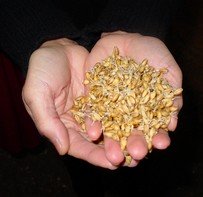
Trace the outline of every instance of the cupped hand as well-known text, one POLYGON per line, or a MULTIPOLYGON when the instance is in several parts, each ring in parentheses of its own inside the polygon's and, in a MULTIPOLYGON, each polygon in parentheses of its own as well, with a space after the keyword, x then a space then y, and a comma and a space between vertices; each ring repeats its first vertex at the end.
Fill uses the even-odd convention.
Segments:
POLYGON ((77 97, 84 94, 84 87, 83 83, 84 77, 84 69, 85 61, 89 53, 86 49, 71 40, 65 39, 57 39, 59 40, 47 41, 31 55, 26 79, 22 94, 23 100, 26 108, 29 114, 32 118, 36 126, 41 134, 49 139, 55 146, 58 152, 62 155, 66 153, 73 156, 87 161, 95 165, 107 168, 113 169, 115 168, 107 158, 103 147, 90 142, 87 137, 81 134, 80 129, 72 117, 69 111, 73 104, 73 100, 77 97))
MULTIPOLYGON (((180 69, 178 65, 172 55, 163 42, 156 38, 152 37, 143 36, 139 34, 133 33, 128 33, 119 31, 117 32, 107 33, 103 33, 101 38, 95 45, 87 58, 86 65, 86 71, 90 69, 97 63, 109 56, 112 52, 114 47, 117 46, 122 56, 127 56, 133 58, 137 63, 141 63, 144 59, 148 59, 149 64, 154 67, 158 69, 164 67, 168 69, 168 73, 164 76, 174 88, 180 88, 182 85, 182 74, 180 69)), ((131 156, 132 156, 133 160, 129 166, 136 166, 140 160, 144 158, 148 152, 147 144, 143 135, 137 131, 132 133, 128 140, 127 149, 131 156)), ((122 164, 124 160, 124 156, 121 150, 119 143, 109 138, 105 137, 104 141, 104 145, 106 156, 110 162, 114 165, 118 165, 122 164)), ((170 144, 170 139, 167 132, 159 130, 158 134, 153 137, 153 147, 159 149, 163 149, 167 148, 170 144)), ((93 141, 99 138, 101 134, 101 127, 97 124, 92 124, 87 130, 89 136, 93 141)), ((171 119, 169 126, 169 130, 174 131, 177 125, 177 115, 174 115, 171 119)), ((182 106, 182 96, 175 99, 174 104, 180 110, 182 106)))

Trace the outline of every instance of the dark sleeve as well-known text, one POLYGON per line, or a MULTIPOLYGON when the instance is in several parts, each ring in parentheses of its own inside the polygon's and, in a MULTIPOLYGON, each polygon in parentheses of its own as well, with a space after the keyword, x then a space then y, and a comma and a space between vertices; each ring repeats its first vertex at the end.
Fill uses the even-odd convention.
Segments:
POLYGON ((96 26, 95 31, 108 32, 116 31, 117 30, 121 30, 129 32, 135 32, 160 38, 160 39, 164 39, 171 22, 175 15, 178 9, 181 4, 181 0, 109 0, 107 5, 100 17, 96 26))
POLYGON ((11 59, 25 72, 27 69, 29 58, 32 52, 40 46, 44 42, 51 39, 55 39, 65 37, 72 39, 77 39, 78 35, 78 30, 75 28, 66 12, 59 10, 51 1, 47 0, 16 0, 12 1, 6 0, 0 0, 0 46, 1 50, 8 54, 11 59))

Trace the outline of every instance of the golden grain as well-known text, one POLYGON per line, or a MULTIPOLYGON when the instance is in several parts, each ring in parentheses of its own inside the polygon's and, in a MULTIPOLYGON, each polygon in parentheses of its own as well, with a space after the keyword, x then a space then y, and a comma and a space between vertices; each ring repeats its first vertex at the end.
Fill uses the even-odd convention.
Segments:
POLYGON ((181 94, 183 90, 182 88, 174 89, 163 76, 169 71, 165 68, 157 70, 150 66, 147 59, 143 60, 140 64, 137 64, 134 59, 121 56, 117 47, 115 47, 111 56, 108 57, 100 62, 96 63, 94 67, 89 71, 85 73, 85 77, 83 84, 87 86, 89 91, 87 95, 78 97, 74 101, 73 106, 70 110, 77 123, 81 125, 82 130, 85 131, 85 117, 89 117, 94 121, 101 121, 104 135, 116 141, 119 141, 121 149, 125 156, 126 163, 129 165, 132 159, 127 150, 127 140, 134 129, 140 130, 143 133, 148 145, 149 153, 152 149, 152 139, 157 133, 160 128, 168 131, 168 125, 170 122, 172 114, 178 111, 178 107, 172 105, 175 97, 181 94))
POLYGON ((181 94, 183 90, 182 88, 178 88, 180 89, 176 89, 174 92, 174 95, 177 96, 181 94))

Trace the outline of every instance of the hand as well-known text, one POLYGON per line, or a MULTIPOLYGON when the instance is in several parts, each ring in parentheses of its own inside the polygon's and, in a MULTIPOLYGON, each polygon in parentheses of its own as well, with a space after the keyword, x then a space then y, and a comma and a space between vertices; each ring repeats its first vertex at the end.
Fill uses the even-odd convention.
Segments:
MULTIPOLYGON (((149 64, 157 68, 166 67, 169 71, 166 75, 167 79, 172 86, 179 89, 182 85, 182 75, 181 71, 173 57, 163 42, 156 38, 143 36, 139 34, 122 32, 118 31, 119 32, 108 33, 104 33, 99 41, 95 45, 87 59, 86 64, 87 69, 95 65, 95 63, 100 61, 108 56, 112 53, 114 46, 118 46, 121 56, 128 56, 135 59, 136 62, 141 63, 143 59, 148 59, 149 64)), ((130 166, 136 166, 138 163, 138 161, 144 158, 148 152, 147 144, 144 137, 141 133, 136 132, 131 135, 128 139, 127 149, 133 159, 130 166)), ((118 165, 122 163, 124 159, 119 143, 109 138, 105 137, 104 142, 104 147, 106 152, 106 156, 110 162, 114 165, 118 165)), ((152 141, 154 148, 161 149, 167 148, 170 144, 170 139, 167 132, 160 130, 158 134, 154 136, 152 141)), ((93 140, 95 140, 100 137, 101 133, 101 129, 95 124, 87 129, 89 137, 93 140)), ((175 130, 177 123, 177 116, 173 116, 169 125, 169 130, 175 130)), ((181 96, 176 99, 174 103, 180 110, 182 106, 182 98, 181 96)))
POLYGON ((84 87, 83 83, 84 79, 84 64, 89 52, 84 48, 78 45, 72 41, 67 39, 59 39, 46 42, 37 50, 31 55, 28 71, 22 94, 23 100, 26 108, 33 120, 40 133, 49 139, 55 146, 58 151, 61 155, 67 153, 73 156, 87 161, 93 164, 107 168, 113 169, 115 168, 107 159, 105 153, 104 148, 89 141, 79 132, 80 129, 72 117, 69 111, 73 104, 73 100, 77 97, 84 94, 84 87))

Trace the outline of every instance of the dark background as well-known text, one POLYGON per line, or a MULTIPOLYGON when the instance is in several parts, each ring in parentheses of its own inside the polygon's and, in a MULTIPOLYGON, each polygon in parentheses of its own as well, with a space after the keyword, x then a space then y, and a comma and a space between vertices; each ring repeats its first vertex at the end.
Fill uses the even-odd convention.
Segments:
POLYGON ((98 168, 79 160, 66 156, 59 156, 51 144, 44 139, 38 147, 31 150, 25 150, 18 154, 12 154, 5 150, 0 149, 0 197, 15 196, 73 196, 75 194, 79 196, 114 196, 112 197, 132 195, 140 197, 144 196, 179 197, 203 197, 203 133, 202 129, 203 123, 203 114, 202 110, 203 94, 203 86, 202 82, 203 72, 203 49, 203 26, 202 22, 203 18, 203 13, 201 1, 187 1, 183 6, 183 12, 179 13, 168 34, 166 43, 172 53, 183 71, 184 106, 180 113, 178 127, 175 132, 170 134, 172 142, 170 147, 166 150, 162 151, 155 150, 135 168, 122 168, 114 171, 98 168))

